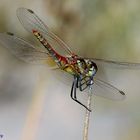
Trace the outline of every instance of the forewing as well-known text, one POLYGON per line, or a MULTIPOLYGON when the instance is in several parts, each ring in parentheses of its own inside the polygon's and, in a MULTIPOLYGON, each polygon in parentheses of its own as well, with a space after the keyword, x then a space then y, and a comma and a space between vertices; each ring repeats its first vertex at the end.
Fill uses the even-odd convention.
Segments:
POLYGON ((96 65, 106 66, 118 68, 127 69, 140 69, 140 63, 123 62, 115 61, 101 59, 93 58, 89 59, 91 58, 88 59, 95 61, 94 62, 98 64, 96 65))
POLYGON ((45 37, 48 42, 56 51, 62 55, 71 55, 72 53, 72 52, 68 46, 60 39, 54 34, 52 33, 46 24, 44 24, 44 23, 32 10, 24 8, 21 8, 17 9, 17 16, 19 20, 23 26, 26 30, 32 33, 33 30, 37 30, 38 31, 45 37))
POLYGON ((53 62, 53 61, 51 57, 50 57, 48 53, 43 50, 39 49, 39 46, 38 48, 33 46, 33 45, 22 39, 18 37, 14 36, 14 34, 10 33, 0 33, 0 43, 7 48, 15 55, 19 58, 27 62, 35 64, 48 64, 50 66, 52 66, 56 64, 54 63, 52 63, 52 65, 51 64, 51 62, 53 62))
POLYGON ((121 100, 125 99, 126 95, 125 97, 125 93, 112 85, 104 81, 97 79, 95 79, 92 90, 93 94, 99 96, 110 99, 115 100, 121 100))

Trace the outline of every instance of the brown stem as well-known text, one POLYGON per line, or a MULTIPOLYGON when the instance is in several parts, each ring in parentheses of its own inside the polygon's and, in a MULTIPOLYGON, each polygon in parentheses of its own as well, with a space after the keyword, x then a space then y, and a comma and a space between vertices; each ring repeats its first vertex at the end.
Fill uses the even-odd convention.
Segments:
MULTIPOLYGON (((86 111, 84 125, 83 139, 84 140, 88 140, 88 136, 89 124, 90 114, 91 112, 87 110, 86 111)), ((92 96, 91 89, 90 87, 88 97, 87 106, 90 110, 91 107, 91 98, 92 96)))

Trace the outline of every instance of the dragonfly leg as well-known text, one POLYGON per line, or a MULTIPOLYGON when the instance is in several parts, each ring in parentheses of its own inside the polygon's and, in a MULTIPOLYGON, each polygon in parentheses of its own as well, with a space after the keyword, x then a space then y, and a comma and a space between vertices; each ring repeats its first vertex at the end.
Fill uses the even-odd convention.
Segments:
POLYGON ((79 77, 77 77, 76 88, 79 88, 79 77))
POLYGON ((92 77, 88 77, 84 76, 86 77, 80 77, 79 80, 79 87, 77 87, 81 90, 79 91, 83 91, 88 87, 94 84, 92 83, 94 82, 90 82, 94 80, 92 80, 93 78, 92 77))
POLYGON ((73 94, 75 91, 77 87, 76 88, 77 84, 77 78, 75 76, 74 79, 71 90, 71 98, 74 100, 78 99, 77 98, 75 94, 73 94), (74 97, 73 98, 73 96, 74 96, 74 97))
POLYGON ((74 77, 74 79, 71 90, 71 98, 76 102, 81 105, 89 111, 91 112, 91 111, 88 107, 83 104, 78 100, 77 101, 76 91, 77 87, 78 79, 77 77, 74 77))
POLYGON ((90 81, 90 78, 85 76, 86 77, 80 77, 79 80, 79 87, 80 91, 84 91, 89 85, 90 81))

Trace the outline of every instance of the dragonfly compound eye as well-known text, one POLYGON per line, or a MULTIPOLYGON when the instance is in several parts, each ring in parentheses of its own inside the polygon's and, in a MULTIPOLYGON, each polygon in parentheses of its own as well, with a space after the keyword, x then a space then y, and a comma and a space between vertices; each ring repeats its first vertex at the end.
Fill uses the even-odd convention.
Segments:
POLYGON ((88 61, 88 76, 91 76, 92 77, 96 74, 97 70, 97 66, 94 62, 90 61, 88 61))

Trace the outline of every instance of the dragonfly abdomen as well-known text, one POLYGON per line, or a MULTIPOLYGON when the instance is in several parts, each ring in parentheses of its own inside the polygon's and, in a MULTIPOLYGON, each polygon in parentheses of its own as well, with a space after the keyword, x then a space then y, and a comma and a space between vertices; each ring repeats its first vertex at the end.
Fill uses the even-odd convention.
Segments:
POLYGON ((35 36, 41 43, 48 51, 50 55, 57 64, 59 67, 63 67, 68 63, 66 58, 58 54, 51 46, 48 42, 38 31, 34 30, 32 31, 35 36))

